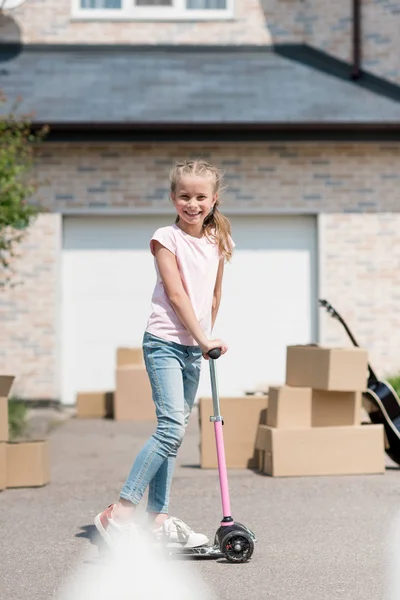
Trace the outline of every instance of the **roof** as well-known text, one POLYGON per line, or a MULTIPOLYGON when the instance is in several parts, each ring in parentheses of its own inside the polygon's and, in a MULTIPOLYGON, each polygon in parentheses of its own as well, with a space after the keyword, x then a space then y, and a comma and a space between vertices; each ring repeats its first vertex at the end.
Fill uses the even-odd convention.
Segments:
MULTIPOLYGON (((356 84, 350 80, 311 66, 266 47, 204 47, 66 46, 27 46, 10 53, 6 46, 0 47, 0 88, 5 94, 9 105, 22 96, 21 111, 35 111, 35 122, 54 124, 167 124, 221 124, 244 125, 271 124, 400 123, 400 101, 356 84)), ((3 114, 10 107, 2 106, 3 114)))

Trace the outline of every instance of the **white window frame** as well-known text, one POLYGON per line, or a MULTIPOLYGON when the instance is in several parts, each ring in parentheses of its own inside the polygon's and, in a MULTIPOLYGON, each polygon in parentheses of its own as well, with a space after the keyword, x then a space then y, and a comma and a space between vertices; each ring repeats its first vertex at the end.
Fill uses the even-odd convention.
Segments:
POLYGON ((92 21, 97 20, 117 21, 138 20, 154 21, 171 20, 177 21, 182 20, 196 21, 203 20, 227 20, 233 18, 233 6, 234 0, 226 0, 227 5, 226 9, 215 10, 199 9, 190 10, 185 8, 185 0, 172 0, 172 6, 134 6, 134 0, 122 0, 122 9, 85 9, 81 8, 81 0, 72 0, 72 18, 78 20, 92 21))

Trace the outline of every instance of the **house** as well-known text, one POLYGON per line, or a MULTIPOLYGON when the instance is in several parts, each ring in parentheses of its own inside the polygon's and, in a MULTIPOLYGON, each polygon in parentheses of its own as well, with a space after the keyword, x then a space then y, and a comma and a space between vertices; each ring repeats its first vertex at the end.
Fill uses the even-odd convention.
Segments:
MULTIPOLYGON (((357 1, 336 3, 277 0, 136 0, 28 0, 0 19, 0 86, 10 101, 22 95, 22 109, 35 111, 34 125, 50 124, 51 133, 37 154, 37 175, 43 183, 37 198, 45 210, 36 221, 22 247, 19 271, 23 284, 0 295, 1 369, 17 374, 16 392, 24 397, 73 403, 78 390, 113 387, 115 347, 140 344, 149 312, 155 272, 147 241, 155 229, 172 221, 173 211, 168 196, 168 173, 177 158, 205 157, 224 169, 226 187, 221 208, 231 220, 236 249, 234 259, 226 268, 223 299, 215 331, 231 348, 219 364, 220 393, 226 395, 285 380, 285 346, 295 343, 352 344, 341 326, 318 307, 317 298, 326 297, 343 316, 381 376, 400 370, 400 195, 400 103, 399 2, 363 4, 357 1)), ((207 368, 203 369, 199 395, 210 394, 207 368)))

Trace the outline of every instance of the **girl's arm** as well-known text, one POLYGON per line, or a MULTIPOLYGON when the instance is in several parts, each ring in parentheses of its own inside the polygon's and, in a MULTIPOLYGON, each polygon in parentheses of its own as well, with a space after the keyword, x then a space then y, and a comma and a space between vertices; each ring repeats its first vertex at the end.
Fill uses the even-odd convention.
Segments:
POLYGON ((204 351, 209 349, 209 341, 202 330, 196 317, 190 300, 183 286, 181 278, 174 254, 157 241, 154 241, 154 253, 163 283, 166 292, 170 302, 177 315, 186 328, 204 351))
POLYGON ((212 330, 214 327, 215 322, 218 312, 221 298, 222 288, 222 282, 224 270, 224 262, 225 264, 224 258, 221 258, 219 264, 216 280, 213 297, 212 308, 212 330))

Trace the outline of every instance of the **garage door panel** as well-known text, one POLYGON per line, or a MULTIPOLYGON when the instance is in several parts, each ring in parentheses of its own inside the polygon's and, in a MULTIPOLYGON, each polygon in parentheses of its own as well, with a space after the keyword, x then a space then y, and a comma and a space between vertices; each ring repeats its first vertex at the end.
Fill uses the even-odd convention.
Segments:
POLYGON ((89 298, 80 301, 80 310, 76 313, 75 322, 76 329, 80 332, 79 337, 80 344, 77 348, 77 352, 80 354, 85 352, 86 345, 90 343, 101 343, 102 341, 113 340, 117 337, 119 339, 124 336, 130 340, 134 336, 137 325, 141 320, 144 330, 147 321, 144 317, 144 312, 149 306, 140 307, 140 303, 135 303, 135 310, 143 316, 140 320, 137 314, 135 319, 133 313, 132 303, 109 294, 102 297, 100 302, 112 304, 112 310, 97 311, 93 309, 93 301, 89 298))
POLYGON ((64 220, 63 237, 63 249, 68 250, 93 250, 101 252, 105 250, 125 250, 129 251, 133 250, 146 251, 149 247, 149 230, 153 234, 156 228, 171 224, 171 217, 167 215, 161 215, 157 217, 105 217, 101 216, 83 217, 68 217, 64 220))
MULTIPOLYGON (((222 299, 214 334, 223 338, 229 345, 229 351, 218 363, 220 394, 237 395, 261 382, 278 383, 284 381, 286 344, 305 343, 316 339, 316 225, 313 217, 232 217, 231 222, 236 248, 232 263, 225 266, 222 299)), ((64 228, 62 314, 63 333, 62 401, 73 404, 77 390, 109 388, 114 386, 115 351, 119 345, 140 345, 151 308, 151 297, 156 278, 153 259, 149 250, 149 240, 155 229, 171 222, 171 218, 165 217, 66 218, 64 228)), ((204 360, 198 395, 210 395, 208 362, 204 360)))

